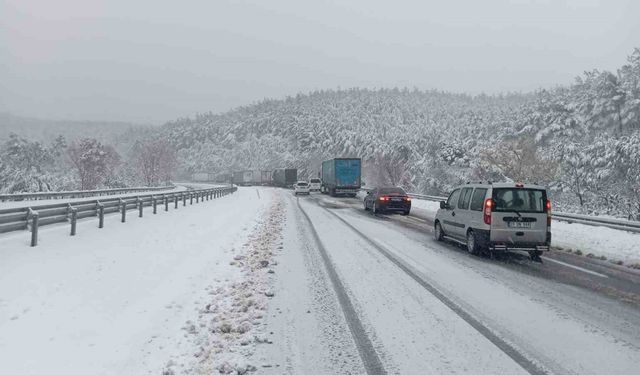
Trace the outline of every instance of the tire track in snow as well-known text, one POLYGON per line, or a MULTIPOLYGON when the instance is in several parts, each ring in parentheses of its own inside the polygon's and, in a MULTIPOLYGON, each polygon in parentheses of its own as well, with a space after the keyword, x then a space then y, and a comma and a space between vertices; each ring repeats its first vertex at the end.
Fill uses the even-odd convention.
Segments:
MULTIPOLYGON (((538 361, 533 360, 524 355, 520 350, 509 343, 495 333, 488 327, 475 318, 437 288, 423 278, 407 264, 380 244, 370 239, 347 221, 331 210, 323 206, 320 206, 343 223, 408 275, 476 330, 529 373, 533 375, 542 375, 550 372, 540 366, 538 361)), ((315 232, 312 225, 312 230, 317 241, 319 241, 315 232)), ((311 221, 303 210, 303 212, 311 225, 311 221)))
POLYGON ((335 292, 354 340, 367 374, 385 374, 387 373, 371 341, 367 335, 363 325, 359 318, 342 282, 339 277, 327 252, 309 216, 300 204, 299 199, 296 199, 299 210, 300 209, 308 224, 321 256, 330 280, 335 292))

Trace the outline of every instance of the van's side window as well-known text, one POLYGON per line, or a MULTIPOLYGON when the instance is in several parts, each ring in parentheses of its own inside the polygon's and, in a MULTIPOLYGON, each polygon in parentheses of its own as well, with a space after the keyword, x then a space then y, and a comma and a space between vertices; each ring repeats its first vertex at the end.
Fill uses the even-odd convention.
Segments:
POLYGON ((457 203, 459 194, 460 194, 460 190, 458 189, 452 192, 449 197, 447 203, 449 208, 453 209, 457 203))
POLYGON ((474 191, 470 206, 470 210, 477 211, 482 211, 483 209, 484 199, 486 195, 487 189, 482 188, 478 188, 474 191))
POLYGON ((461 209, 468 209, 471 196, 473 188, 464 188, 461 193, 458 204, 458 208, 461 209))

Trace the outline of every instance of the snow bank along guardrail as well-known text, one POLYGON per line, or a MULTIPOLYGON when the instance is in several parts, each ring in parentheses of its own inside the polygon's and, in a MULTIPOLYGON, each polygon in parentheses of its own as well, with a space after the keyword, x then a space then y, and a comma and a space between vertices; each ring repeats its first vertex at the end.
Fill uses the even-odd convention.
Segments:
POLYGON ((58 199, 71 198, 80 198, 96 196, 116 195, 117 194, 156 191, 171 190, 176 188, 175 184, 170 186, 154 187, 117 188, 115 189, 89 190, 68 191, 60 192, 41 192, 27 193, 5 194, 0 194, 0 202, 11 201, 36 200, 58 199))
POLYGON ((69 222, 71 226, 70 236, 76 235, 76 223, 79 218, 98 217, 98 228, 104 228, 104 214, 120 212, 121 216, 121 222, 126 222, 126 211, 131 210, 138 210, 138 216, 143 218, 143 208, 149 206, 153 207, 153 214, 157 213, 157 204, 164 205, 164 211, 169 211, 169 205, 173 203, 174 209, 178 209, 180 201, 185 207, 188 199, 190 204, 217 198, 234 193, 238 188, 234 186, 228 186, 169 193, 140 195, 132 197, 110 198, 99 200, 87 200, 74 202, 15 208, 0 210, 0 233, 25 230, 31 230, 31 246, 36 246, 38 241, 38 230, 40 226, 64 222, 69 222))
MULTIPOLYGON (((633 232, 640 233, 640 222, 637 222, 620 219, 610 218, 605 218, 593 216, 559 212, 552 212, 552 218, 556 220, 572 223, 578 223, 587 225, 608 227, 609 228, 633 232)), ((446 201, 448 197, 435 196, 410 193, 406 194, 412 198, 433 201, 446 201)), ((362 189, 361 190, 367 191, 371 189, 362 189)))

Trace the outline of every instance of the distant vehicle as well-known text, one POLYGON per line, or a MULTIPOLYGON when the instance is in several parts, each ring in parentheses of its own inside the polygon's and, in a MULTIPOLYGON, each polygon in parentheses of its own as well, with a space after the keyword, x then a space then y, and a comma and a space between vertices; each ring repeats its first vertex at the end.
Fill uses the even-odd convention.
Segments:
POLYGON ((293 186, 298 180, 297 175, 297 169, 277 169, 273 171, 272 178, 273 184, 276 186, 289 188, 293 186))
POLYGON ((496 251, 521 250, 528 251, 532 259, 539 261, 542 253, 549 250, 551 239, 551 206, 546 187, 519 183, 465 184, 455 188, 446 201, 440 202, 440 208, 436 215, 434 225, 435 240, 450 239, 465 245, 470 253, 476 254, 485 250, 496 251))
POLYGON ((310 194, 310 190, 309 183, 305 181, 299 181, 294 184, 294 194, 297 195, 301 194, 305 194, 309 195, 310 194))
POLYGON ((320 179, 318 178, 312 178, 309 180, 310 190, 311 191, 319 191, 321 190, 321 186, 322 184, 320 179))
POLYGON ((398 212, 404 215, 409 215, 411 208, 411 199, 402 188, 396 187, 379 187, 368 192, 363 201, 365 211, 366 210, 370 210, 375 214, 391 212, 398 212))
POLYGON ((249 186, 252 184, 253 178, 253 172, 249 170, 245 170, 247 171, 237 171, 233 173, 233 183, 240 186, 249 186))
POLYGON ((213 181, 216 179, 216 175, 215 177, 214 174, 206 172, 196 172, 191 175, 191 181, 196 182, 206 182, 213 181))
POLYGON ((263 170, 261 171, 260 172, 260 184, 264 186, 268 186, 272 184, 272 173, 271 171, 263 170))
POLYGON ((262 185, 261 171, 259 170, 251 170, 251 180, 250 185, 254 186, 258 186, 262 185))
POLYGON ((323 162, 321 174, 322 178, 321 192, 334 196, 339 195, 345 195, 355 197, 361 186, 361 158, 335 158, 323 162))

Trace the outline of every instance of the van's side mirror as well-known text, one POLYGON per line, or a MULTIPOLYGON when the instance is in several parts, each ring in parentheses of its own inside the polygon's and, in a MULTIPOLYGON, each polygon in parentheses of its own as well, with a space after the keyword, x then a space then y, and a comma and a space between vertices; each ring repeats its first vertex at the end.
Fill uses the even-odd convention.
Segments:
POLYGON ((447 203, 444 201, 440 201, 440 209, 447 209, 448 207, 447 203))

